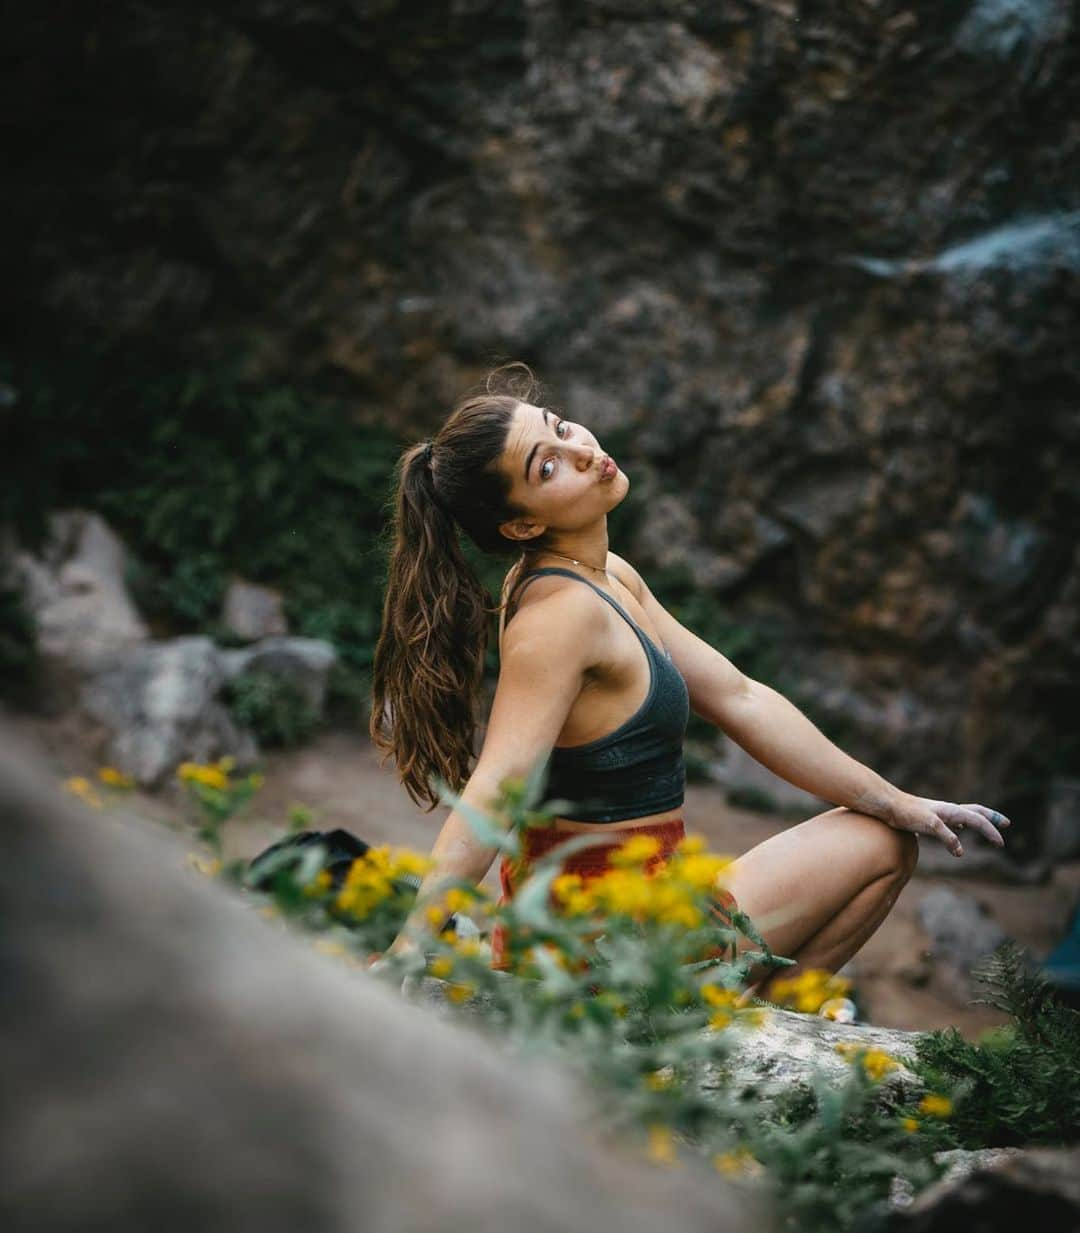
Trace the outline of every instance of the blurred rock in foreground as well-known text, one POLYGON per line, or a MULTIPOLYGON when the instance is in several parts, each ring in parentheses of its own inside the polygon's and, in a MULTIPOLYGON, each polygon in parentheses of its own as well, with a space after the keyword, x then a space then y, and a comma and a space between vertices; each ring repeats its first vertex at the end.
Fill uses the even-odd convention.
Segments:
POLYGON ((113 1233, 345 1231, 430 1233, 457 1228, 483 1233, 577 1230, 586 1222, 598 1233, 712 1233, 767 1226, 748 1198, 708 1175, 666 1174, 633 1154, 603 1145, 569 1079, 558 1072, 513 1061, 490 1044, 403 1001, 368 977, 271 928, 223 886, 184 870, 185 845, 130 818, 88 813, 49 784, 13 731, 0 727, 0 810, 5 821, 6 850, 0 878, 5 926, 0 941, 4 996, 0 1009, 0 1073, 5 1133, 0 1222, 6 1233, 113 1233))

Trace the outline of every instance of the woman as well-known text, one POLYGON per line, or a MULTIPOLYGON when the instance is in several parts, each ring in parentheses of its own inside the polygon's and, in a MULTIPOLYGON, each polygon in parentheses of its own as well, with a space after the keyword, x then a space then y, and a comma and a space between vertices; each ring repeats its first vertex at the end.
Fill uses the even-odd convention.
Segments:
MULTIPOLYGON (((935 837, 960 857, 959 831, 971 827, 1000 847, 1009 819, 982 805, 929 800, 900 790, 837 748, 784 696, 745 675, 666 611, 631 564, 608 549, 607 514, 625 498, 630 482, 587 428, 540 404, 531 372, 516 363, 492 372, 483 392, 463 399, 431 442, 410 448, 402 458, 382 632, 375 654, 371 732, 377 746, 395 757, 403 784, 415 801, 435 807, 434 778, 446 781, 470 807, 487 812, 505 776, 523 776, 550 753, 548 797, 578 803, 534 843, 530 856, 582 831, 600 832, 614 844, 642 831, 658 836, 662 860, 682 834, 683 770, 681 743, 689 708, 716 725, 771 771, 837 806, 766 840, 740 857, 726 885, 776 953, 795 959, 798 968, 838 969, 878 928, 916 866, 918 833, 935 837), (461 552, 458 528, 486 552, 519 554, 504 580, 499 635, 500 670, 481 751, 471 767, 489 612, 488 598, 461 552)), ((434 866, 419 890, 418 905, 390 950, 410 948, 424 903, 449 879, 482 880, 496 855, 453 809, 433 845, 434 866)), ((514 889, 503 867, 504 894, 514 889)))

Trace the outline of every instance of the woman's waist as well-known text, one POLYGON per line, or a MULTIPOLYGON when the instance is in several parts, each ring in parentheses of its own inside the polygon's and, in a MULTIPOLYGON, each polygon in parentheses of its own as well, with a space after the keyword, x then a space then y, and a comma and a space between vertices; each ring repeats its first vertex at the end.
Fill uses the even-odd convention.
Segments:
POLYGON ((550 829, 563 833, 585 832, 598 834, 622 830, 632 830, 636 828, 645 828, 681 820, 683 815, 682 806, 660 812, 609 822, 584 821, 558 817, 552 819, 549 825, 550 829))

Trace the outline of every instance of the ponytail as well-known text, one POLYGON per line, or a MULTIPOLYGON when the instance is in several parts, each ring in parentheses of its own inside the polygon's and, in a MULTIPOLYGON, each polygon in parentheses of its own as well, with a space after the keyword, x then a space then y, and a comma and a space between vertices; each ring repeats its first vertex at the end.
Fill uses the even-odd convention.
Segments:
POLYGON ((439 803, 436 777, 459 793, 470 775, 490 616, 498 610, 466 560, 458 536, 459 525, 479 547, 489 552, 512 553, 518 546, 498 533, 498 524, 518 513, 508 504, 509 479, 492 466, 503 451, 515 407, 537 389, 530 370, 517 363, 497 371, 524 370, 528 382, 510 394, 491 393, 492 373, 486 391, 461 402, 432 443, 411 446, 400 459, 382 626, 374 654, 370 735, 377 749, 396 760, 400 779, 412 799, 430 810, 439 803))

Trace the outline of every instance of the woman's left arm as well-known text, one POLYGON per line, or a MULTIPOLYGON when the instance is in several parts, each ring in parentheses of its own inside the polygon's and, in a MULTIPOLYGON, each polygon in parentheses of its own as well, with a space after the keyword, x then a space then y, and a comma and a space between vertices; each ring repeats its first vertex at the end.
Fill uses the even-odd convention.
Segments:
POLYGON ((1003 815, 981 804, 957 804, 914 796, 901 790, 836 746, 788 699, 769 686, 746 676, 728 659, 677 621, 656 599, 635 569, 622 559, 610 554, 618 576, 626 581, 654 625, 686 681, 693 712, 716 725, 760 763, 785 780, 825 800, 880 818, 898 829, 934 836, 959 857, 964 850, 955 832, 967 828, 980 831, 994 846, 1004 846, 1000 831, 1012 823, 1003 815))

